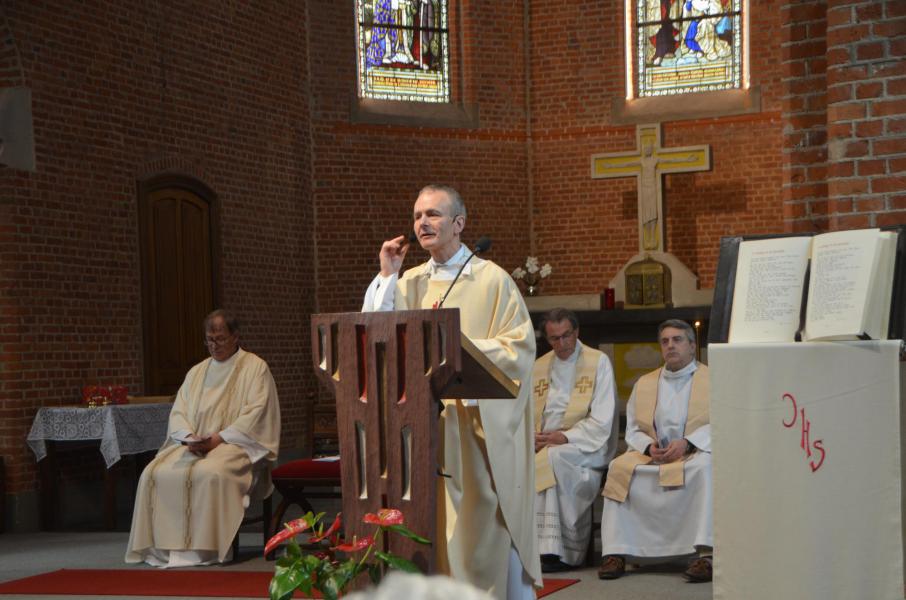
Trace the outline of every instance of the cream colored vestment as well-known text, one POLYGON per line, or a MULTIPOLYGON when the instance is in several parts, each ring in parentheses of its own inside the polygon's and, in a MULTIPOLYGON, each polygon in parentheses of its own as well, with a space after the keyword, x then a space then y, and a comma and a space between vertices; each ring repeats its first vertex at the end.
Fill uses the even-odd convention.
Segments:
POLYGON ((209 358, 190 369, 177 395, 170 416, 167 440, 143 472, 138 486, 126 562, 142 562, 152 550, 173 551, 194 551, 204 555, 216 554, 217 560, 224 561, 241 522, 249 495, 256 499, 265 497, 272 489, 268 468, 276 459, 279 448, 280 416, 276 386, 266 363, 256 355, 239 349, 231 358, 232 366, 212 382, 207 371, 223 366, 209 358), (253 491, 253 464, 248 452, 238 445, 223 442, 203 458, 194 455, 171 437, 176 432, 187 431, 203 437, 222 432, 228 428, 251 440, 263 455, 258 462, 262 475, 253 491))
MULTIPOLYGON (((529 381, 535 357, 534 331, 520 292, 510 276, 493 262, 474 258, 444 302, 444 308, 460 308, 461 330, 486 356, 509 377, 521 384, 519 396, 513 400, 479 400, 474 404, 445 398, 441 422, 442 466, 447 475, 443 506, 439 507, 440 530, 446 529, 446 540, 437 540, 439 566, 455 577, 492 592, 497 598, 505 598, 510 547, 515 547, 523 566, 536 585, 542 584, 534 527, 533 504, 534 494, 533 421, 529 381)), ((409 270, 398 280, 394 301, 396 310, 432 308, 448 289, 450 281, 430 281, 430 271, 426 263, 409 270)))
POLYGON ((535 454, 535 518, 540 555, 557 555, 565 564, 578 565, 584 562, 592 521, 591 508, 599 493, 602 473, 615 454, 619 433, 613 371, 609 359, 601 352, 579 343, 571 356, 562 361, 551 352, 535 361, 532 380, 536 432, 562 431, 567 438, 567 443, 547 447, 535 454))

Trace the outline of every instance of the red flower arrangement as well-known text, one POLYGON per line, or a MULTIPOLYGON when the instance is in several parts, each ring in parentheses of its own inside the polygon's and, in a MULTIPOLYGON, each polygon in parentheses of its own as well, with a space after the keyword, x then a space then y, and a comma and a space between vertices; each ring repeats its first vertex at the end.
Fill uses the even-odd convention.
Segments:
POLYGON ((325 513, 314 514, 310 512, 300 518, 286 523, 285 528, 273 536, 266 545, 264 550, 265 556, 285 542, 287 546, 286 554, 277 561, 274 574, 269 587, 269 593, 272 600, 288 600, 296 589, 309 596, 313 589, 319 591, 325 600, 336 600, 351 583, 362 573, 367 571, 373 584, 379 582, 385 568, 418 573, 420 569, 408 559, 377 549, 377 543, 385 532, 393 531, 421 544, 432 543, 405 527, 403 513, 396 509, 383 508, 377 514, 369 513, 364 516, 363 523, 376 525, 375 534, 343 541, 338 533, 342 525, 341 514, 337 516, 331 525, 325 530, 321 519, 325 513), (295 536, 310 531, 305 552, 296 540, 295 536), (350 555, 362 553, 358 558, 350 555), (340 560, 338 554, 348 558, 340 560))

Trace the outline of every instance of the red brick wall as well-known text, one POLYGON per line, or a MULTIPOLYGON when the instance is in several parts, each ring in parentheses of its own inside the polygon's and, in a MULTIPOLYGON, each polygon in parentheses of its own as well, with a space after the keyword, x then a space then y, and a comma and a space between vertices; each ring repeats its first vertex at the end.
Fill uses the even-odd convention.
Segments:
POLYGON ((831 229, 906 224, 906 3, 895 0, 853 2, 840 0, 828 0, 827 5, 827 41, 828 221, 831 229))
POLYGON ((782 11, 784 47, 784 215, 792 231, 858 228, 906 223, 906 37, 906 4, 895 1, 854 1, 832 0, 825 2, 790 2, 782 11))
POLYGON ((308 376, 307 336, 302 333, 313 304, 312 221, 306 45, 299 33, 307 29, 304 5, 267 6, 208 3, 208 7, 95 1, 86 3, 3 3, 2 25, 7 31, 0 60, 2 84, 31 87, 38 169, 34 174, 1 169, 0 276, 0 453, 6 457, 10 493, 35 488, 34 458, 23 443, 37 407, 74 403, 83 383, 122 383, 133 392, 142 391, 142 324, 136 195, 137 179, 169 169, 203 180, 221 199, 223 304, 237 311, 244 321, 243 344, 270 362, 283 403, 284 445, 293 445, 300 430, 303 398, 315 388, 308 376))
MULTIPOLYGON (((622 3, 590 5, 532 3, 532 121, 535 248, 541 260, 553 264, 553 275, 542 285, 545 293, 601 293, 623 264, 637 252, 637 186, 634 178, 593 180, 589 176, 591 154, 633 150, 636 144, 635 126, 612 126, 611 113, 612 103, 625 95, 623 14, 622 3)), ((752 48, 751 81, 761 92, 762 112, 755 115, 673 122, 663 126, 662 144, 667 147, 704 144, 711 145, 713 168, 710 172, 667 176, 665 181, 666 247, 699 276, 702 287, 713 286, 719 238, 726 235, 780 231, 784 226, 780 212, 780 89, 779 49, 769 43, 779 25, 777 1, 751 13, 752 48)))
POLYGON ((824 2, 804 1, 790 1, 780 9, 783 82, 783 214, 789 231, 814 231, 827 229, 827 80, 826 7, 824 2))

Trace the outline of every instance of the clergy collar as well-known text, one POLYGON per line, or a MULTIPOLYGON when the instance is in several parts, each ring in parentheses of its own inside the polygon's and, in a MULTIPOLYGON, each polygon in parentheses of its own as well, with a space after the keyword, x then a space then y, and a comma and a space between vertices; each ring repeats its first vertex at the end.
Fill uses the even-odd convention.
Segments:
POLYGON ((243 351, 241 347, 238 347, 236 352, 225 360, 223 361, 219 361, 211 357, 212 363, 219 366, 228 365, 232 365, 238 357, 243 351))
POLYGON ((565 364, 570 363, 575 363, 578 359, 581 349, 582 344, 577 340, 576 345, 572 354, 566 359, 561 359, 554 353, 554 359, 558 362, 565 364))
POLYGON ((662 370, 662 376, 667 379, 678 379, 690 376, 692 374, 697 370, 697 363, 694 358, 689 364, 677 371, 669 371, 665 366, 662 370))
MULTIPOLYGON (((467 256, 467 250, 466 246, 461 244, 459 249, 449 260, 444 263, 437 263, 433 257, 429 258, 426 268, 426 272, 431 275, 436 273, 441 270, 449 270, 453 268, 458 268, 465 260, 467 256)), ((462 274, 468 276, 471 272, 471 262, 464 267, 462 274)))

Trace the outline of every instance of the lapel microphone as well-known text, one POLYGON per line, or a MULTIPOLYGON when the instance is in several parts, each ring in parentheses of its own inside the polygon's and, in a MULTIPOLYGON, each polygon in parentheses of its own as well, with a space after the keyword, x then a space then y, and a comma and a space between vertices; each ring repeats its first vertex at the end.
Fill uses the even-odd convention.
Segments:
POLYGON ((437 305, 436 308, 442 308, 443 304, 465 267, 474 256, 487 251, 491 246, 492 240, 487 236, 482 236, 477 242, 474 249, 468 257, 462 264, 456 274, 456 275, 442 298, 437 305))

